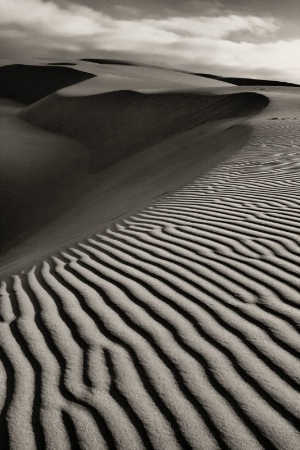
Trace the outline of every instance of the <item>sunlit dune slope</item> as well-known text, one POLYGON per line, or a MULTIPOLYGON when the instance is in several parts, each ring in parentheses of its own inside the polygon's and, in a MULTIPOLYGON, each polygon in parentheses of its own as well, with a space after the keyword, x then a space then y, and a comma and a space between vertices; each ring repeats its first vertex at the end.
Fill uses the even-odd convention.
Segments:
POLYGON ((97 94, 119 90, 129 90, 147 92, 157 92, 182 91, 196 89, 205 90, 234 85, 215 79, 210 79, 179 71, 159 67, 128 64, 110 61, 103 64, 86 61, 77 61, 77 65, 76 69, 95 74, 95 77, 79 84, 71 86, 60 91, 61 95, 74 97, 75 96, 97 95, 97 94))

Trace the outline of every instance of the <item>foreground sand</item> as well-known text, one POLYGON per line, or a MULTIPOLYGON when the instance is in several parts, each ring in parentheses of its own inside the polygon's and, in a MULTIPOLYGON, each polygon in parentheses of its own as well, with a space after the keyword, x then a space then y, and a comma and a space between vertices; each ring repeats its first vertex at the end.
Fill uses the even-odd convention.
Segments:
POLYGON ((2 283, 0 336, 1 354, 0 377, 1 436, 3 448, 22 449, 175 449, 270 449, 291 450, 300 449, 300 360, 299 265, 300 257, 299 216, 299 95, 293 88, 265 91, 271 102, 264 111, 247 122, 253 126, 253 133, 248 142, 216 167, 182 188, 171 191, 113 226, 106 231, 42 261, 31 270, 2 283))

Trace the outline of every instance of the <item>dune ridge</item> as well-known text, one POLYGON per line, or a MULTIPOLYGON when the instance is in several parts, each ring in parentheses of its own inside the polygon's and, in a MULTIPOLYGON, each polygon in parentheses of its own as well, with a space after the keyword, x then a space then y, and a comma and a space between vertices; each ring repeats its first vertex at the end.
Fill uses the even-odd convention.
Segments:
POLYGON ((0 403, 2 407, 0 430, 5 448, 21 449, 25 448, 86 449, 175 449, 294 450, 300 447, 300 410, 299 278, 300 244, 298 211, 299 207, 299 95, 274 92, 267 110, 250 120, 255 132, 241 150, 198 179, 164 196, 102 233, 85 240, 41 263, 27 273, 15 275, 10 283, 1 283, 0 325, 2 353, 0 403), (279 121, 269 121, 275 116, 279 121))

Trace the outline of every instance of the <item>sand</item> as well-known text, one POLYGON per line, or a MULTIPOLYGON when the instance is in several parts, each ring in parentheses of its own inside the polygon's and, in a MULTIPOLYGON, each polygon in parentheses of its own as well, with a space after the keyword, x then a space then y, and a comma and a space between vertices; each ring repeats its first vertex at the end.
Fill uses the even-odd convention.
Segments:
POLYGON ((194 73, 194 75, 198 75, 202 77, 205 77, 221 81, 239 86, 269 86, 276 87, 274 86, 295 87, 300 87, 300 85, 298 84, 290 83, 281 81, 269 80, 258 79, 248 78, 226 77, 223 77, 209 74, 199 73, 194 73))
POLYGON ((31 104, 52 93, 67 86, 82 82, 84 80, 94 77, 95 75, 65 67, 49 67, 27 64, 11 64, 0 67, 0 97, 7 98, 25 104, 31 104))
MULTIPOLYGON (((10 246, 1 256, 3 271, 0 310, 0 383, 1 435, 3 449, 175 449, 294 450, 300 448, 299 376, 300 372, 299 261, 299 109, 300 91, 291 87, 265 87, 263 91, 219 85, 209 86, 198 76, 193 88, 186 89, 187 82, 174 90, 173 79, 183 74, 172 73, 169 87, 158 92, 143 80, 147 92, 122 88, 110 93, 90 94, 89 80, 46 97, 28 107, 5 100, 1 107, 5 149, 17 150, 24 141, 23 165, 34 160, 38 169, 52 153, 54 171, 40 171, 40 181, 30 176, 33 191, 25 209, 6 206, 7 214, 20 209, 20 225, 6 240, 10 246), (39 231, 26 224, 26 208, 35 223, 42 211, 50 213, 39 231), (80 188, 68 204, 67 193, 77 184, 80 188), (55 210, 54 205, 61 191, 67 197, 57 200, 64 211, 55 210), (52 194, 41 185, 43 179, 57 191, 52 194), (148 125, 138 120, 135 111, 140 111, 148 125), (114 118, 122 131, 118 134, 114 118), (116 151, 112 145, 115 132, 116 151)), ((12 161, 3 153, 3 160, 15 166, 6 177, 12 188, 6 194, 16 206, 23 198, 22 190, 13 179, 20 153, 12 161)), ((31 185, 24 171, 22 186, 31 185)), ((134 70, 135 66, 120 66, 120 78, 122 69, 134 70)))

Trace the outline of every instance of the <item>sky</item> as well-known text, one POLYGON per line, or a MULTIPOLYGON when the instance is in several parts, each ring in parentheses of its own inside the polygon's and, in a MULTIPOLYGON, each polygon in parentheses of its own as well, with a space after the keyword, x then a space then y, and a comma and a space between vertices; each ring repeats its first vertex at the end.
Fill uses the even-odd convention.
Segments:
POLYGON ((79 58, 104 58, 121 59, 157 65, 193 72, 214 74, 224 76, 249 77, 293 82, 300 84, 300 0, 116 0, 0 0, 0 57, 16 59, 21 58, 63 59, 73 60, 79 58))

